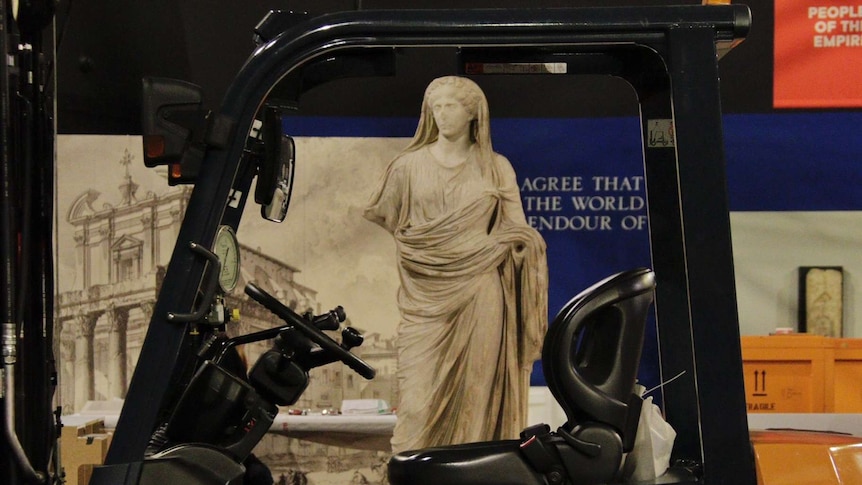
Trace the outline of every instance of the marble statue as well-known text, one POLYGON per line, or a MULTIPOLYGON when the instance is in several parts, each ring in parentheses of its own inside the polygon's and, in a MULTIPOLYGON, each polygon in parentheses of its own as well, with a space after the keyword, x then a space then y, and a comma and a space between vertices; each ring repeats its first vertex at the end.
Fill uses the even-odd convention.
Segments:
POLYGON ((527 224, 514 171, 508 159, 492 150, 487 99, 478 85, 466 78, 450 76, 433 80, 426 89, 417 130, 412 142, 389 164, 363 216, 387 230, 395 238, 401 287, 397 298, 401 319, 397 332, 399 402, 392 446, 394 452, 450 444, 516 438, 526 423, 530 372, 534 361, 539 358, 547 324, 547 267, 544 239, 527 224))

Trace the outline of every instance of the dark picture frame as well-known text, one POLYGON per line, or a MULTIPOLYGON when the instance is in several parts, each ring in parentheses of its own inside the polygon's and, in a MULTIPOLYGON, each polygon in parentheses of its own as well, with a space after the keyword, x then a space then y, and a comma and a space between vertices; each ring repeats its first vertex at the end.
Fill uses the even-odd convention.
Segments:
POLYGON ((843 336, 844 290, 844 275, 842 266, 801 266, 799 270, 798 322, 799 332, 830 337, 839 337, 843 336))

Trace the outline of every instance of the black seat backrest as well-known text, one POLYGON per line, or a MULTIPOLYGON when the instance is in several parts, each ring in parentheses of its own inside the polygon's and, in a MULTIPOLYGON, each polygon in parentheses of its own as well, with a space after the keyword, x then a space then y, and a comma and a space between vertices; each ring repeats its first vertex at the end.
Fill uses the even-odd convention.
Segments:
POLYGON ((545 339, 542 360, 548 387, 567 415, 568 422, 553 433, 547 424, 532 426, 524 430, 521 439, 462 444, 402 452, 393 456, 389 463, 389 482, 394 485, 424 485, 513 484, 526 485, 619 483, 624 454, 633 448, 642 401, 634 392, 644 335, 647 312, 653 300, 654 276, 650 269, 638 269, 611 276, 582 292, 566 304, 550 327, 545 339))
POLYGON ((583 422, 598 422, 607 424, 619 431, 624 442, 633 442, 638 416, 630 416, 635 412, 639 413, 640 406, 633 410, 632 398, 642 351, 647 313, 654 297, 655 278, 652 270, 641 268, 612 275, 578 294, 563 307, 551 325, 545 339, 542 356, 543 371, 550 391, 566 413, 569 429, 583 422))

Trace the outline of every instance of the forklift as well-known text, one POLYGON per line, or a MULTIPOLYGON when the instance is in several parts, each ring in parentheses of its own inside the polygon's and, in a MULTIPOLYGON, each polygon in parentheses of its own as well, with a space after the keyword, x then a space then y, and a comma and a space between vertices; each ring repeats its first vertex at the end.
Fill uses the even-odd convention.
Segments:
MULTIPOLYGON (((165 422, 178 422, 165 414, 190 394, 180 392, 201 369, 199 342, 193 342, 188 329, 209 317, 214 328, 224 319, 210 317, 220 292, 218 275, 209 269, 221 262, 223 278, 230 279, 231 263, 213 254, 217 247, 231 246, 246 202, 252 192, 264 218, 281 221, 287 212, 294 160, 290 142, 281 131, 281 119, 299 109, 302 94, 333 80, 397 75, 397 56, 414 49, 452 47, 460 76, 517 76, 518 66, 560 66, 565 76, 604 75, 625 79, 637 94, 640 109, 657 322, 663 375, 684 375, 663 393, 667 421, 679 432, 673 454, 678 483, 754 483, 754 465, 746 419, 724 169, 717 61, 744 38, 750 26, 750 11, 743 5, 697 6, 507 10, 352 11, 311 17, 288 11, 271 11, 254 30, 259 46, 236 75, 219 108, 211 112, 202 106, 200 88, 179 80, 147 79, 142 112, 145 161, 149 165, 168 164, 175 183, 195 183, 191 199, 105 464, 95 470, 91 484, 144 483, 149 462, 144 458, 154 430, 165 422), (671 120, 676 141, 674 145, 652 143, 657 120, 671 120), (721 389, 705 383, 725 382, 721 389)), ((298 323, 258 290, 248 293, 290 323, 298 323)), ((328 343, 334 357, 367 373, 368 369, 328 343)), ((410 459, 394 466, 410 469, 410 459)), ((310 339, 313 327, 301 334, 310 339)))
MULTIPOLYGON (((288 11, 272 11, 254 28, 257 47, 237 74, 217 109, 204 108, 200 87, 180 80, 153 78, 143 80, 142 121, 145 164, 168 166, 169 183, 194 186, 105 463, 94 470, 90 485, 169 483, 242 483, 242 461, 266 432, 279 406, 296 402, 307 384, 310 368, 341 362, 368 380, 376 371, 350 350, 363 342, 358 330, 343 328, 340 342, 322 331, 339 329, 346 316, 340 308, 321 315, 300 315, 253 283, 244 292, 284 322, 276 328, 229 339, 221 335, 232 319, 223 299, 238 281, 237 230, 246 205, 253 199, 264 219, 280 223, 288 213, 298 155, 290 135, 283 130, 285 116, 301 116, 300 98, 311 89, 337 80, 397 76, 399 55, 431 48, 447 48, 459 76, 517 76, 525 72, 551 76, 609 76, 625 80, 636 93, 639 110, 652 266, 611 276, 570 300, 552 325, 548 336, 561 344, 547 345, 542 359, 549 386, 569 421, 556 432, 541 426, 526 429, 521 439, 419 450, 395 455, 390 462, 390 483, 527 484, 626 483, 620 470, 637 426, 638 399, 632 397, 637 361, 624 356, 639 355, 646 312, 654 303, 662 376, 681 376, 661 391, 666 419, 677 432, 669 472, 649 483, 755 485, 759 477, 746 414, 722 138, 718 61, 745 38, 751 26, 751 13, 745 5, 680 5, 668 6, 451 10, 350 11, 314 16, 288 11), (610 307, 620 309, 610 339, 601 328, 589 333, 608 345, 610 360, 595 364, 582 340, 585 329, 597 327, 596 312, 610 307), (251 367, 248 382, 235 376, 226 363, 234 346, 269 340, 273 346, 251 367), (598 383, 585 375, 617 374, 612 383, 598 383), (602 372, 591 372, 589 365, 602 365, 602 372)), ((23 473, 21 482, 45 483, 44 472, 23 473)), ((26 456, 17 465, 26 471, 26 456)))

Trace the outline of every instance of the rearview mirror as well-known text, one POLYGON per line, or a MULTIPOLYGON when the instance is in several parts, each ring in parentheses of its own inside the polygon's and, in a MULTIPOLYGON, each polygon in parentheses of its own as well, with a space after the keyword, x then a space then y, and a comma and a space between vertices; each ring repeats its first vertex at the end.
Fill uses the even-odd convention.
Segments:
POLYGON ((264 155, 259 168, 255 196, 255 201, 261 205, 261 216, 265 219, 275 222, 282 222, 286 216, 292 191, 295 163, 295 145, 294 140, 283 132, 283 126, 280 112, 274 108, 265 108, 261 135, 264 145, 264 155))

